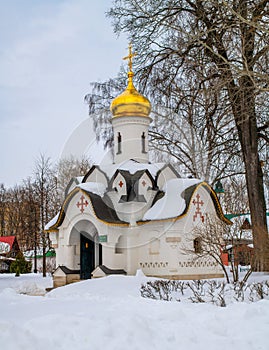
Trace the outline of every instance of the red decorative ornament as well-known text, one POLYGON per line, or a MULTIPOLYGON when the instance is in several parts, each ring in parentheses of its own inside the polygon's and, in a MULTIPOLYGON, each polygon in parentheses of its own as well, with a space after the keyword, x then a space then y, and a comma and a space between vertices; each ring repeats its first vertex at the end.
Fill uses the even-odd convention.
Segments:
POLYGON ((76 203, 77 207, 80 208, 81 213, 83 213, 85 209, 83 208, 86 207, 87 207, 89 203, 88 202, 86 199, 84 202, 85 197, 83 195, 80 197, 80 201, 76 203))
POLYGON ((123 187, 124 183, 120 180, 119 184, 118 184, 120 187, 121 189, 123 187))
POLYGON ((204 204, 203 200, 200 200, 201 198, 199 194, 197 194, 195 199, 191 202, 196 206, 196 210, 193 216, 193 221, 197 220, 195 219, 199 217, 200 217, 202 222, 204 222, 204 215, 202 215, 201 208, 204 204))

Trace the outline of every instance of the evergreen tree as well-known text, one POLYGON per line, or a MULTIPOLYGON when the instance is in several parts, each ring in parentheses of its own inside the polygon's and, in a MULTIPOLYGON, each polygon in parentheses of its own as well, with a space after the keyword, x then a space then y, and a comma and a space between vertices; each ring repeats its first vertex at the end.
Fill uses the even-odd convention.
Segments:
POLYGON ((19 252, 16 257, 16 260, 13 262, 12 263, 10 267, 10 272, 16 274, 16 276, 19 276, 21 274, 30 273, 31 271, 31 263, 26 260, 22 252, 19 252))

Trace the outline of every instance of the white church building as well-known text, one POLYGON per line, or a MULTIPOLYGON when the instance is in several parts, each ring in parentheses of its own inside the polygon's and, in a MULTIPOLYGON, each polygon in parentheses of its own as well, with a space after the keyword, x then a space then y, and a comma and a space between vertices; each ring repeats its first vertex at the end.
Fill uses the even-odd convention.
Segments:
POLYGON ((149 100, 138 92, 133 85, 132 54, 130 50, 129 62, 128 84, 126 90, 112 101, 111 108, 111 120, 114 136, 114 162, 106 165, 94 165, 82 179, 76 178, 71 180, 66 190, 66 197, 58 215, 47 224, 46 228, 56 252, 56 270, 53 275, 55 286, 93 277, 100 277, 110 274, 121 274, 134 275, 139 268, 146 275, 174 279, 191 279, 223 277, 220 266, 210 257, 195 259, 195 234, 197 226, 205 224, 207 213, 214 216, 219 220, 229 222, 224 216, 216 194, 208 184, 198 179, 182 178, 169 163, 149 163, 148 142, 148 130, 151 120, 150 116, 151 106, 149 100))

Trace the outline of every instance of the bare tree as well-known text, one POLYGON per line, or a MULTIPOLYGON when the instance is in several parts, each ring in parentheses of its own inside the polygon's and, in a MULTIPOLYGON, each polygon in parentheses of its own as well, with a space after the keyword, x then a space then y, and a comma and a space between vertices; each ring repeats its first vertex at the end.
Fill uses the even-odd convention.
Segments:
POLYGON ((37 250, 39 249, 42 240, 40 234, 40 214, 39 199, 36 192, 33 184, 30 177, 29 177, 24 181, 25 201, 26 206, 25 211, 25 215, 27 224, 23 240, 24 246, 24 250, 34 250, 34 272, 37 273, 37 250))
POLYGON ((7 235, 16 235, 19 242, 22 236, 25 226, 25 218, 23 213, 24 211, 24 194, 21 186, 15 185, 14 188, 8 189, 6 193, 5 204, 5 229, 7 235))
POLYGON ((57 178, 57 189, 60 200, 62 201, 64 198, 66 188, 70 180, 74 177, 84 176, 90 168, 91 166, 91 161, 83 156, 81 159, 74 158, 72 155, 68 158, 60 159, 56 165, 55 169, 55 173, 57 178))
POLYGON ((187 254, 192 256, 193 261, 201 259, 208 259, 209 257, 215 261, 222 269, 228 283, 230 283, 229 276, 224 263, 222 259, 222 254, 225 244, 224 238, 227 233, 227 224, 216 218, 206 214, 205 222, 197 227, 192 231, 187 244, 188 246, 184 247, 183 252, 187 254), (189 244, 193 243, 193 247, 189 248, 189 244))
POLYGON ((50 245, 49 236, 44 233, 45 224, 55 215, 59 207, 59 203, 57 208, 58 199, 56 195, 56 178, 55 178, 50 159, 43 154, 40 154, 36 161, 34 172, 34 180, 33 184, 36 196, 38 201, 40 218, 39 219, 39 227, 41 239, 41 243, 43 251, 43 276, 46 277, 46 252, 50 245))
POLYGON ((253 260, 252 248, 248 248, 248 244, 251 244, 252 240, 252 234, 249 229, 245 229, 244 226, 245 218, 240 216, 232 218, 233 224, 226 233, 224 237, 226 246, 229 248, 230 260, 231 271, 233 276, 233 281, 237 282, 239 279, 240 266, 246 264, 251 266, 248 268, 243 280, 245 283, 252 272, 253 260))
POLYGON ((234 215, 246 214, 250 212, 248 200, 247 189, 244 175, 236 175, 238 176, 228 177, 223 181, 223 185, 225 190, 224 193, 219 195, 219 199, 225 214, 236 214, 234 215))
POLYGON ((0 235, 3 236, 5 235, 6 231, 6 198, 7 194, 6 193, 6 189, 4 186, 4 184, 0 184, 0 235))
MULTIPOLYGON (((230 254, 229 264, 232 274, 233 282, 239 281, 239 266, 243 261, 253 265, 252 255, 250 254, 248 249, 238 249, 238 247, 246 246, 246 240, 249 244, 252 240, 252 235, 243 231, 243 220, 240 216, 233 219, 233 225, 228 225, 217 218, 210 215, 206 215, 205 222, 195 228, 191 235, 190 242, 193 242, 193 249, 185 248, 184 253, 192 254, 193 260, 211 258, 221 267, 228 283, 230 283, 230 280, 226 265, 223 259, 223 255, 229 248, 230 254)), ((243 282, 246 282, 252 271, 251 266, 246 272, 243 278, 243 282)))

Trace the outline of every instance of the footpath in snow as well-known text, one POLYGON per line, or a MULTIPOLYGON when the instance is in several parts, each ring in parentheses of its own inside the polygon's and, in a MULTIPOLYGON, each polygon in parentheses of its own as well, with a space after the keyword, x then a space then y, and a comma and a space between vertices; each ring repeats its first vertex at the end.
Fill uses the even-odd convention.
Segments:
MULTIPOLYGON (((189 302, 171 302, 159 301, 141 298, 140 293, 140 285, 149 280, 141 274, 133 277, 127 276, 114 276, 93 280, 88 280, 59 288, 45 294, 45 288, 51 287, 53 281, 48 277, 44 279, 41 275, 30 274, 17 277, 13 275, 0 275, 0 299, 1 303, 0 322, 0 329, 1 349, 8 350, 20 349, 35 350, 56 350, 60 349, 69 350, 144 349, 167 350, 171 349, 204 350, 222 350, 226 349, 247 350, 269 350, 268 334, 269 324, 269 300, 263 300, 253 303, 235 302, 224 308, 205 303, 201 304, 193 304, 189 302)), ((263 280, 269 276, 257 275, 254 279, 263 280)))

